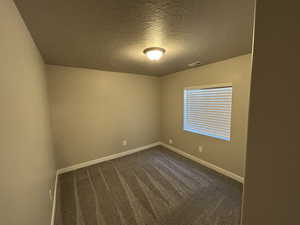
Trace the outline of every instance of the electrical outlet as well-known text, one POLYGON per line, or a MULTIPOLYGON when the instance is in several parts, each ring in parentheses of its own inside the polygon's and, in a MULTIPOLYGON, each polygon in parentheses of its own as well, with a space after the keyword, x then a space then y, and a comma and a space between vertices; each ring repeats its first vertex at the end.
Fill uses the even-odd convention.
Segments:
POLYGON ((198 146, 198 152, 202 153, 203 151, 203 146, 198 146))
POLYGON ((173 140, 171 139, 169 139, 169 144, 173 144, 173 140))
POLYGON ((123 140, 122 143, 123 146, 127 146, 127 140, 123 140))
POLYGON ((52 191, 53 190, 49 189, 49 197, 51 203, 52 201, 52 191))

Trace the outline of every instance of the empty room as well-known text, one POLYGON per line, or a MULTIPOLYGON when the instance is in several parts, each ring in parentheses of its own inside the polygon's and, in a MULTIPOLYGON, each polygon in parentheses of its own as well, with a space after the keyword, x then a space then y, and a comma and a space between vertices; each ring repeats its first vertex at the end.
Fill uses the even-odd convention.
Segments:
POLYGON ((299 199, 299 148, 296 144, 299 131, 299 65, 299 3, 264 0, 101 0, 25 0, 0 0, 0 225, 231 225, 283 225, 298 224, 297 210, 299 199))

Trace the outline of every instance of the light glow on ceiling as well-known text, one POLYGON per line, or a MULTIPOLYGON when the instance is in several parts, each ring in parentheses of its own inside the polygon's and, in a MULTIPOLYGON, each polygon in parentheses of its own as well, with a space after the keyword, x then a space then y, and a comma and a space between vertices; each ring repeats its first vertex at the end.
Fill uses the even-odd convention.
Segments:
POLYGON ((142 52, 152 61, 157 61, 161 59, 161 58, 165 53, 166 52, 165 49, 157 47, 150 47, 152 48, 147 48, 142 52))

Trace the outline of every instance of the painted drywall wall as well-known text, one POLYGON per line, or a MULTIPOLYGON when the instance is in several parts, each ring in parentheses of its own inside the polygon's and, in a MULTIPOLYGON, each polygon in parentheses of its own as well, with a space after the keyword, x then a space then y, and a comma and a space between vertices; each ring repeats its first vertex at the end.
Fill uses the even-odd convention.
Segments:
POLYGON ((52 187, 55 173, 55 166, 51 143, 45 75, 44 64, 36 47, 21 17, 12 0, 0 0, 0 7, 0 109, 0 208, 0 224, 11 225, 33 225, 50 224, 51 204, 49 199, 48 190, 52 187))
POLYGON ((244 176, 244 168, 246 145, 248 111, 251 67, 251 59, 250 55, 245 55, 233 58, 223 61, 169 75, 161 78, 161 140, 167 144, 169 139, 173 139, 173 145, 191 154, 215 165, 241 176, 244 176), (210 137, 189 132, 183 130, 183 91, 185 87, 197 86, 221 83, 226 83, 231 81, 233 85, 232 119, 231 138, 230 142, 210 137), (203 151, 201 154, 198 150, 199 145, 203 146, 203 151))
POLYGON ((300 49, 300 33, 299 24, 300 18, 299 9, 300 5, 299 1, 290 1, 285 3, 278 1, 264 0, 266 1, 257 1, 255 31, 255 38, 250 103, 248 139, 246 169, 246 173, 243 212, 243 225, 268 225, 299 224, 300 181, 299 177, 300 165, 299 137, 300 113, 300 93, 299 89, 300 79, 299 55, 300 49))
POLYGON ((160 133, 160 112, 159 108, 160 96, 159 79, 154 77, 122 73, 110 72, 89 69, 55 66, 47 66, 50 103, 51 104, 52 126, 54 133, 54 144, 57 155, 58 163, 60 168, 95 159, 153 143, 159 141, 160 133), (127 146, 122 146, 122 140, 127 140, 127 146))

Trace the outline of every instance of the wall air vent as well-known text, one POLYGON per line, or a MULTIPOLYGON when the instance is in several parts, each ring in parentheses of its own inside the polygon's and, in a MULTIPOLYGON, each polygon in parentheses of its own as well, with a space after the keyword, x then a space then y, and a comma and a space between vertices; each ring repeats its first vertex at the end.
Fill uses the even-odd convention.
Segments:
POLYGON ((196 61, 187 65, 190 67, 194 67, 202 65, 201 64, 201 62, 200 61, 196 61))

